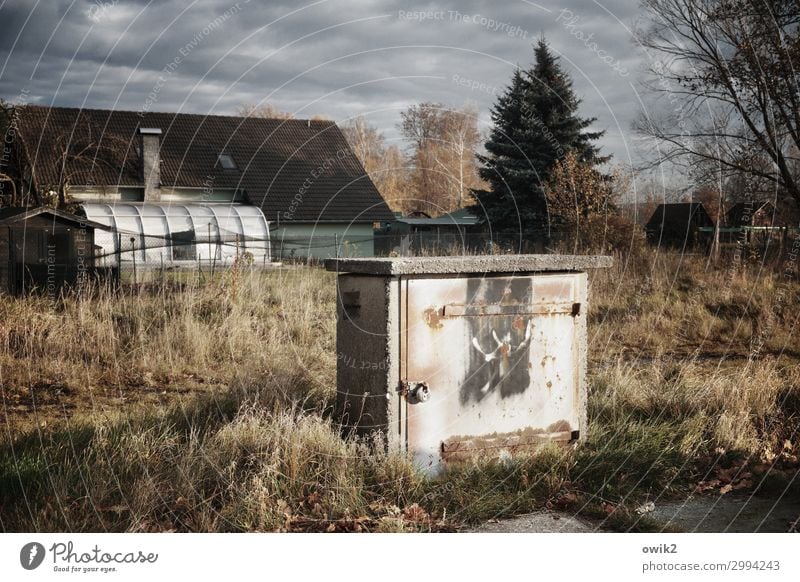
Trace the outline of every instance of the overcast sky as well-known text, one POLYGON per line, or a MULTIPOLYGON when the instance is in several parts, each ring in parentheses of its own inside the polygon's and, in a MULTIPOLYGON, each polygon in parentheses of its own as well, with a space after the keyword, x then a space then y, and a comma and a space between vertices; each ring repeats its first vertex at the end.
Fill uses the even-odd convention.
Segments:
POLYGON ((637 0, 567 0, 563 2, 514 0, 497 3, 472 1, 430 2, 396 2, 361 0, 325 0, 292 2, 245 0, 144 1, 138 0, 0 0, 0 96, 8 101, 97 108, 230 114, 242 103, 268 101, 301 117, 324 115, 339 122, 361 114, 392 139, 399 139, 396 127, 400 111, 413 103, 430 100, 458 106, 470 101, 478 107, 485 128, 490 107, 508 82, 515 66, 529 67, 533 59, 532 45, 543 34, 574 81, 584 116, 597 117, 596 127, 607 131, 601 145, 619 164, 628 162, 638 149, 630 125, 640 108, 640 82, 646 57, 633 41, 631 30, 637 23, 637 0))

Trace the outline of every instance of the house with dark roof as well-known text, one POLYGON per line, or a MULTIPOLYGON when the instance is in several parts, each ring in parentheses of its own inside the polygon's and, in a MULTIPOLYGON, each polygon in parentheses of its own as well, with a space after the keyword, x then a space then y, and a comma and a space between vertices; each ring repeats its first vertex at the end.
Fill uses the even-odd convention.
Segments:
POLYGON ((58 198, 62 204, 74 204, 90 219, 109 226, 118 234, 100 242, 106 246, 128 245, 123 251, 138 254, 140 262, 223 260, 250 251, 257 259, 286 256, 323 258, 337 254, 373 255, 373 223, 394 219, 393 215, 333 121, 271 119, 213 115, 62 108, 25 105, 14 110, 15 160, 17 168, 19 197, 37 203, 58 198))
POLYGON ((700 229, 714 226, 714 222, 701 203, 690 203, 671 203, 659 205, 645 226, 647 237, 650 243, 662 246, 687 247, 705 243, 708 237, 700 229))

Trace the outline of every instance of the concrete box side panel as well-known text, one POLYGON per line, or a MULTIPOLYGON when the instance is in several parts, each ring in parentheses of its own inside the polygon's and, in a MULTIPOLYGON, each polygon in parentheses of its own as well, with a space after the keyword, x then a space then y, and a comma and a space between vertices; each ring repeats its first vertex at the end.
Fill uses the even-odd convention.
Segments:
POLYGON ((575 356, 576 376, 578 384, 578 400, 580 440, 585 440, 588 435, 588 417, 587 412, 588 398, 587 375, 587 361, 588 339, 587 325, 589 308, 588 297, 588 273, 579 273, 575 275, 577 282, 577 296, 581 305, 579 313, 575 316, 575 356))
POLYGON ((399 377, 398 362, 399 312, 398 287, 396 280, 382 277, 343 275, 337 278, 337 389, 335 421, 341 423, 344 432, 364 437, 379 431, 385 436, 389 449, 394 450, 400 447, 398 417, 399 395, 389 388, 396 385, 399 377))

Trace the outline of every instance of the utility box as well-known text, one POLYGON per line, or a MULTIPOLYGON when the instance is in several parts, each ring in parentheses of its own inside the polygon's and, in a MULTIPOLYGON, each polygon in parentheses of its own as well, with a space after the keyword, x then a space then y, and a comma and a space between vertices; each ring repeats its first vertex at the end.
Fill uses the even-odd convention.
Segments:
POLYGON ((502 256, 335 259, 326 261, 326 269, 337 272, 337 384, 336 417, 346 432, 364 435, 380 431, 390 450, 408 451, 420 467, 434 473, 447 463, 478 457, 504 458, 549 441, 574 442, 586 436, 587 269, 612 266, 611 256, 510 255, 502 256))

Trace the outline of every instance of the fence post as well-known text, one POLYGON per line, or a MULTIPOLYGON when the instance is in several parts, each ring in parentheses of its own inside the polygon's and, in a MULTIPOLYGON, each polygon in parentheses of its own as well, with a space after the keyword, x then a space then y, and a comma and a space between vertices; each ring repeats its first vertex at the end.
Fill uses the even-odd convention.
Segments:
POLYGON ((207 247, 209 251, 209 262, 211 269, 211 277, 213 280, 214 271, 214 267, 212 255, 211 234, 211 224, 209 221, 208 226, 208 238, 207 247))
POLYGON ((7 226, 8 233, 9 255, 9 289, 13 294, 17 294, 16 275, 16 255, 15 242, 13 238, 11 226, 7 226))
POLYGON ((135 237, 131 237, 130 240, 132 248, 133 268, 133 273, 134 287, 138 287, 138 280, 136 262, 136 256, 135 237))
POLYGON ((117 239, 117 243, 115 251, 116 261, 116 283, 119 287, 121 284, 121 266, 122 268, 121 259, 121 234, 117 233, 116 237, 117 239))

